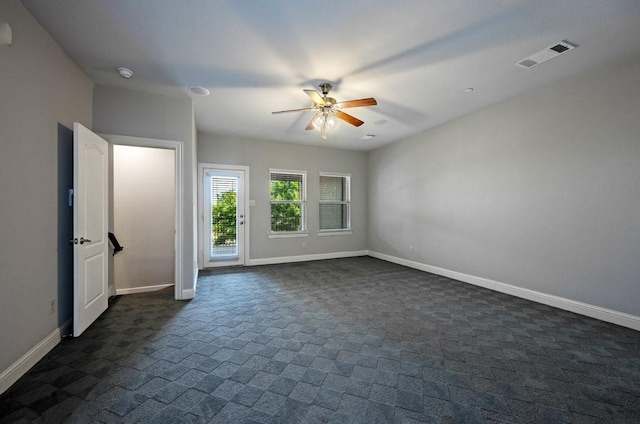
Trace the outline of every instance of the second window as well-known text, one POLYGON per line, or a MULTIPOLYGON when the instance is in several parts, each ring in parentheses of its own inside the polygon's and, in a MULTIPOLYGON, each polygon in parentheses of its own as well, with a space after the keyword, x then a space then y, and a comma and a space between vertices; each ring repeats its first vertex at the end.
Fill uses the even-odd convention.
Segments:
POLYGON ((350 230, 350 175, 346 174, 324 173, 320 172, 319 214, 319 227, 320 231, 339 231, 350 230))

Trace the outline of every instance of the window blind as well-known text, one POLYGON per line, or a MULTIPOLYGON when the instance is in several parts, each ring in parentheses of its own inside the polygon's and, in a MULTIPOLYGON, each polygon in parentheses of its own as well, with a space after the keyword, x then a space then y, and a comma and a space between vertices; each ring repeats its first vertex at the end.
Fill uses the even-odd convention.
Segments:
POLYGON ((350 186, 350 176, 346 175, 329 175, 320 173, 319 186, 320 190, 319 197, 319 231, 338 230, 345 230, 350 229, 350 186))

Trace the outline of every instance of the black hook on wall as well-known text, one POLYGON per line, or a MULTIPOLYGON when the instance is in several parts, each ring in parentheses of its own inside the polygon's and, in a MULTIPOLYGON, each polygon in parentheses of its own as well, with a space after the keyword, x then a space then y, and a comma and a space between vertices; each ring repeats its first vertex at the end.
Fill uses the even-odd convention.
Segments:
POLYGON ((115 236, 112 232, 108 232, 109 239, 114 249, 113 256, 114 256, 118 253, 124 249, 124 247, 120 245, 120 244, 115 236))

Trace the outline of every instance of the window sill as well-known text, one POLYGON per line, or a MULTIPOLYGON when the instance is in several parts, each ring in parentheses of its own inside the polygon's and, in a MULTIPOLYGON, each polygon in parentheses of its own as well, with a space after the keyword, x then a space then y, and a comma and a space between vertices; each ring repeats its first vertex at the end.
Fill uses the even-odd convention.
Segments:
POLYGON ((285 232, 281 233, 268 233, 268 238, 272 239, 285 238, 293 238, 308 237, 308 232, 285 232))
POLYGON ((351 235, 353 231, 349 230, 327 230, 325 231, 319 231, 317 235, 320 236, 327 236, 346 235, 351 235))

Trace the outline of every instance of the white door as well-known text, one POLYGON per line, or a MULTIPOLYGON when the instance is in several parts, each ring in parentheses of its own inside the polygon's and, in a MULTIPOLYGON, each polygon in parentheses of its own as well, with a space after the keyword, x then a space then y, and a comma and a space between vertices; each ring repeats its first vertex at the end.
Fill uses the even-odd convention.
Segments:
POLYGON ((107 274, 108 258, 108 146, 107 142, 80 124, 74 122, 74 199, 73 203, 74 229, 74 237, 71 241, 74 245, 74 308, 73 331, 74 337, 79 337, 108 307, 108 278, 107 274))
POLYGON ((247 220, 245 204, 245 171, 240 169, 203 168, 203 230, 203 262, 205 267, 244 265, 245 257, 245 231, 247 220))

